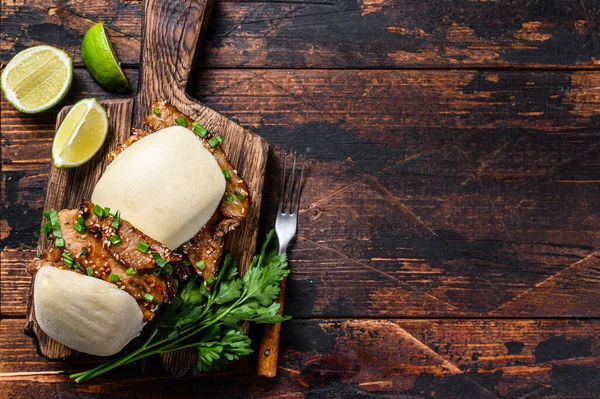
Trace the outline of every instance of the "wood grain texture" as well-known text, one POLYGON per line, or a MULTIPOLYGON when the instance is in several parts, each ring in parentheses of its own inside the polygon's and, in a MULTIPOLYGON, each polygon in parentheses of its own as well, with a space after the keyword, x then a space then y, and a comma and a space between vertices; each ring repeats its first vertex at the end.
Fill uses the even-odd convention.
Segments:
MULTIPOLYGON (((559 0, 539 2, 521 2, 510 0, 480 1, 348 0, 310 1, 248 1, 227 0, 217 2, 202 49, 201 64, 212 67, 361 68, 432 67, 536 67, 598 68, 600 57, 599 37, 600 7, 595 0, 559 0)), ((142 0, 123 1, 97 0, 84 2, 48 0, 39 2, 11 1, 4 0, 0 34, 2 54, 0 60, 4 63, 20 49, 43 43, 59 46, 73 54, 75 63, 81 65, 80 42, 88 27, 99 20, 105 24, 121 62, 129 66, 137 65, 140 57, 142 0)))
MULTIPOLYGON (((81 167, 70 169, 51 168, 48 180, 44 209, 76 209, 83 198, 90 198, 96 183, 100 177, 108 162, 106 158, 107 154, 128 137, 131 130, 131 117, 133 100, 106 100, 102 102, 107 112, 110 124, 108 136, 104 145, 94 158, 81 167)), ((30 289, 25 328, 25 333, 33 338, 40 354, 50 359, 65 359, 73 356, 76 351, 66 347, 47 336, 39 327, 36 322, 32 304, 33 298, 33 282, 30 289)), ((51 244, 47 238, 42 236, 38 244, 37 253, 45 252, 51 244)), ((59 113, 56 124, 57 130, 70 109, 66 107, 59 113)), ((41 219, 40 226, 44 223, 41 219)))
MULTIPOLYGON (((207 5, 207 1, 146 1, 144 13, 144 35, 142 56, 140 88, 136 99, 104 101, 111 123, 113 135, 109 137, 101 152, 93 160, 82 167, 71 170, 51 168, 44 208, 66 209, 76 207, 82 198, 89 198, 97 181, 107 164, 106 154, 124 141, 130 133, 133 119, 134 127, 143 128, 143 119, 152 110, 151 103, 158 99, 164 99, 203 125, 212 132, 217 132, 225 141, 223 147, 233 165, 245 171, 245 178, 253 201, 242 226, 226 238, 225 247, 238 260, 241 274, 248 268, 256 246, 258 222, 268 146, 259 136, 249 132, 220 114, 186 96, 185 91, 199 34, 207 5)), ((40 354, 51 359, 67 359, 76 353, 46 336, 36 323, 30 296, 26 319, 25 333, 34 338, 40 354)), ((174 374, 183 374, 197 363, 196 351, 190 350, 178 354, 163 357, 166 369, 174 374)), ((69 110, 64 108, 58 116, 57 129, 69 110)), ((38 250, 44 252, 47 241, 42 237, 38 250)))
MULTIPOLYGON (((183 63, 160 73, 176 72, 177 89, 188 79, 180 72, 193 68, 186 93, 284 149, 307 152, 309 161, 301 208, 300 233, 290 253, 292 267, 285 310, 296 319, 283 325, 278 378, 271 381, 254 376, 254 357, 234 364, 224 372, 179 378, 165 377, 158 358, 85 384, 71 384, 61 370, 80 371, 96 363, 83 355, 74 362, 50 362, 38 356, 29 338, 21 334, 30 281, 23 268, 34 253, 49 175, 49 153, 58 108, 38 115, 23 115, 1 102, 0 319, 0 397, 229 397, 342 398, 355 397, 532 398, 595 397, 600 390, 599 332, 600 274, 600 117, 600 5, 594 0, 513 1, 377 0, 276 1, 220 0, 215 3, 208 29, 197 45, 176 26, 167 26, 170 37, 181 37, 180 49, 198 48, 195 68, 186 54, 183 63)), ((142 0, 45 1, 3 1, 0 22, 0 65, 25 47, 43 43, 63 47, 80 66, 79 44, 88 26, 104 21, 132 88, 138 87, 142 29, 142 0)), ((281 164, 277 148, 271 152, 263 202, 261 234, 274 223, 281 164)), ((98 88, 84 69, 76 68, 72 90, 61 106, 85 97, 120 98, 98 88)), ((209 124, 213 119, 202 111, 190 112, 209 124)), ((253 165, 247 154, 235 154, 237 160, 253 165)), ((178 92, 184 107, 190 98, 178 92)), ((164 18, 177 26, 173 15, 164 18)))
POLYGON ((279 374, 277 380, 257 379, 245 361, 233 364, 227 371, 182 378, 159 377, 160 371, 156 363, 146 362, 144 375, 135 375, 135 368, 123 369, 84 384, 73 384, 67 380, 67 373, 88 368, 94 364, 91 359, 83 357, 75 363, 50 362, 38 356, 26 337, 18 334, 22 326, 19 320, 1 320, 0 325, 0 389, 12 399, 59 394, 63 398, 88 397, 99 393, 116 399, 134 396, 141 398, 160 398, 166 393, 174 397, 240 397, 259 398, 270 397, 317 398, 380 397, 496 398, 534 397, 582 397, 599 389, 600 327, 598 321, 586 320, 356 320, 293 320, 283 325, 279 374))
MULTIPOLYGON (((555 71, 381 71, 203 70, 191 90, 192 95, 286 149, 307 152, 309 161, 301 206, 300 233, 291 254, 293 268, 287 309, 293 317, 323 317, 486 316, 491 312, 503 316, 536 317, 598 316, 599 280, 594 253, 600 250, 599 221, 599 189, 600 73, 555 71)), ((47 176, 39 163, 47 162, 51 132, 32 132, 5 104, 3 133, 5 168, 9 210, 6 219, 11 231, 4 241, 7 248, 34 246, 47 176)), ((279 190, 275 183, 266 189, 263 227, 272 225, 279 190)), ((270 182, 279 182, 281 163, 275 150, 266 179, 270 182)), ((23 306, 15 302, 2 308, 11 314, 24 314, 23 306)), ((28 119, 43 126, 44 116, 28 119)), ((97 91, 82 92, 83 96, 102 94, 97 91)))

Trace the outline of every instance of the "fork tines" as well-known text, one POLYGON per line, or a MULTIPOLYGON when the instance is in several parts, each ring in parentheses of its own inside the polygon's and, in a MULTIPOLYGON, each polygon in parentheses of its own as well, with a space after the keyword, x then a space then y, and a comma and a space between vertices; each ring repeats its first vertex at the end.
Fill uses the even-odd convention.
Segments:
POLYGON ((296 151, 293 152, 293 161, 291 171, 288 177, 287 162, 288 154, 283 150, 283 156, 284 162, 283 171, 281 179, 281 186, 280 199, 278 211, 281 214, 290 214, 294 215, 298 212, 303 174, 306 155, 298 156, 296 151), (295 177, 297 174, 296 165, 297 161, 301 161, 301 165, 299 169, 299 178, 295 181, 295 177), (286 204, 285 209, 284 208, 284 203, 286 204))

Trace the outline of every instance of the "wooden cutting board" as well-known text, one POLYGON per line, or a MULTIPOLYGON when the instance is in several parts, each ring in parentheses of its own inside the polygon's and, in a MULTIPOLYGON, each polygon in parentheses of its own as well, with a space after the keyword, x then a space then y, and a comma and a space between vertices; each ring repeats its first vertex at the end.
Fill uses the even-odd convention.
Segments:
MULTIPOLYGON (((44 209, 55 209, 76 208, 82 198, 89 199, 96 183, 107 165, 106 155, 129 136, 132 127, 143 128, 143 118, 151 112, 151 105, 154 100, 162 98, 205 126, 209 131, 219 134, 224 140, 222 145, 232 164, 244 174, 252 197, 252 203, 247 217, 241 227, 226 237, 225 246, 239 262, 243 274, 255 252, 262 192, 268 151, 268 145, 262 138, 246 130, 224 116, 188 96, 185 91, 190 74, 201 29, 210 12, 211 0, 148 0, 144 2, 143 35, 139 91, 135 98, 120 100, 107 100, 102 102, 107 110, 110 122, 110 133, 102 150, 87 164, 75 169, 58 169, 53 167, 50 173, 44 209)), ((33 282, 31 285, 25 332, 33 338, 41 355, 53 360, 72 358, 77 352, 60 344, 47 336, 37 325, 32 305, 33 282)), ((165 371, 180 376, 196 364, 196 353, 192 351, 165 355, 162 360, 165 371)), ((50 243, 42 236, 38 244, 38 252, 44 251, 50 243)), ((57 129, 70 108, 65 106, 57 117, 57 129)))

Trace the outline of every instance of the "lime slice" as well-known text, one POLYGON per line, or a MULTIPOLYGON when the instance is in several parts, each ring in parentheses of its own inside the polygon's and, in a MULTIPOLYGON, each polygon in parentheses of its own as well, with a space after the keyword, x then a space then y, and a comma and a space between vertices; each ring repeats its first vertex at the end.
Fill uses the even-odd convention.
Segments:
POLYGON ((55 105, 62 100, 69 90, 72 82, 73 70, 71 58, 62 50, 46 45, 40 45, 19 52, 6 66, 2 72, 0 80, 5 99, 19 111, 27 113, 37 113, 48 109, 55 105))
POLYGON ((82 100, 76 103, 69 112, 61 124, 55 136, 52 148, 52 155, 53 163, 56 167, 63 168, 69 168, 79 166, 90 160, 99 150, 102 146, 107 136, 109 128, 108 117, 106 111, 96 99, 92 98, 82 100))
POLYGON ((81 51, 84 64, 92 76, 100 85, 108 90, 120 93, 126 92, 129 87, 127 80, 120 67, 117 59, 102 23, 98 23, 89 28, 83 39, 81 51))

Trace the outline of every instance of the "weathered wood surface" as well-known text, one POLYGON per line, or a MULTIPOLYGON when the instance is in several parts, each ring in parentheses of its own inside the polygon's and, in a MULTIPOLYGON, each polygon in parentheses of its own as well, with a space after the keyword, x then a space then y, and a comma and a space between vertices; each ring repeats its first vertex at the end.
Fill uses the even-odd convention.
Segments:
MULTIPOLYGON (((366 68, 423 67, 544 67, 597 68, 600 61, 600 4, 595 0, 559 0, 530 2, 510 0, 478 1, 463 0, 449 1, 392 0, 246 1, 225 0, 217 2, 206 39, 202 45, 201 64, 214 67, 366 68)), ((5 62, 20 49, 42 43, 60 46, 73 55, 76 63, 81 64, 80 43, 85 31, 94 23, 100 21, 106 24, 120 59, 126 65, 133 66, 139 63, 142 0, 118 1, 111 0, 77 1, 46 0, 31 2, 20 0, 2 0, 2 16, 0 32, 1 50, 0 62, 5 62)))
MULTIPOLYGON (((254 359, 237 363, 223 373, 178 379, 162 377, 156 361, 147 362, 142 376, 136 366, 86 384, 71 384, 60 370, 82 370, 95 362, 85 357, 69 362, 50 362, 38 356, 30 339, 22 335, 30 278, 24 273, 25 262, 34 255, 49 174, 50 146, 59 107, 39 115, 23 115, 1 102, 0 324, 0 397, 197 397, 489 397, 595 397, 600 389, 599 339, 600 287, 600 139, 599 3, 593 0, 528 2, 507 0, 481 1, 236 1, 216 1, 187 93, 276 145, 309 154, 298 237, 290 254, 292 268, 285 310, 296 319, 283 325, 281 361, 277 381, 254 377, 254 359)), ((132 87, 138 87, 142 1, 3 1, 0 25, 0 64, 22 47, 45 43, 63 46, 80 66, 79 43, 87 27, 99 20, 107 25, 132 87)), ((278 149, 273 149, 267 170, 261 226, 263 232, 273 224, 280 165, 278 149)), ((102 99, 127 98, 102 91, 84 69, 76 68, 73 88, 61 106, 92 96, 102 99)))
POLYGON ((598 321, 550 320, 295 320, 284 324, 278 380, 257 379, 245 361, 238 362, 225 372, 174 379, 169 377, 155 378, 160 372, 154 363, 147 363, 144 375, 140 376, 126 369, 84 384, 74 384, 68 380, 67 373, 92 366, 94 361, 85 358, 69 363, 43 361, 20 331, 21 321, 7 319, 0 322, 0 355, 3 361, 0 367, 0 392, 12 398, 57 396, 71 398, 101 394, 113 398, 159 398, 168 392, 169 397, 241 397, 256 398, 269 397, 316 398, 339 397, 401 397, 474 398, 561 397, 587 397, 600 388, 597 368, 600 364, 600 325, 598 321), (21 374, 26 363, 29 374, 21 374))
MULTIPOLYGON (((242 226, 226 237, 226 247, 239 261, 241 274, 245 271, 255 251, 259 216, 267 157, 268 146, 264 140, 233 122, 217 112, 186 96, 185 91, 201 27, 208 1, 193 2, 181 0, 168 2, 158 0, 145 2, 144 37, 142 55, 140 90, 135 99, 107 100, 103 101, 109 117, 111 133, 101 152, 82 167, 71 169, 51 168, 49 177, 44 209, 68 209, 77 207, 82 198, 89 198, 97 181, 108 164, 106 155, 129 136, 132 126, 143 129, 143 120, 151 111, 153 102, 159 99, 165 99, 185 114, 196 120, 212 132, 217 132, 224 140, 223 147, 232 163, 245 172, 245 178, 253 200, 242 226)), ((40 354, 51 359, 64 359, 74 356, 75 352, 50 338, 38 327, 32 305, 33 298, 31 293, 26 318, 26 333, 36 340, 40 354)), ((185 372, 197 363, 197 355, 194 350, 185 351, 186 356, 164 356, 165 368, 176 374, 185 372)), ((48 241, 41 236, 37 251, 42 252, 47 249, 48 241)), ((69 110, 64 107, 57 119, 56 128, 60 125, 69 110)))
MULTIPOLYGON (((598 275, 600 162, 600 72, 458 71, 384 71, 204 70, 191 90, 192 95, 275 143, 281 143, 288 149, 308 151, 309 167, 302 202, 300 234, 291 259, 295 268, 289 293, 288 311, 296 317, 433 316, 485 316, 491 313, 508 316, 599 316, 600 280, 598 275)), ((42 208, 52 130, 42 130, 47 116, 23 117, 3 103, 5 178, 9 211, 5 220, 11 231, 4 241, 7 248, 30 247, 34 244, 42 208), (29 129, 39 119, 40 132, 29 129)), ((265 226, 272 224, 278 186, 267 184, 265 226)), ((279 179, 279 161, 275 156, 267 175, 267 182, 279 179)), ((23 304, 1 304, 8 314, 23 314, 23 304)), ((83 96, 106 96, 96 87, 69 98, 71 102, 83 96)), ((76 74, 82 88, 93 87, 83 70, 76 74)))

